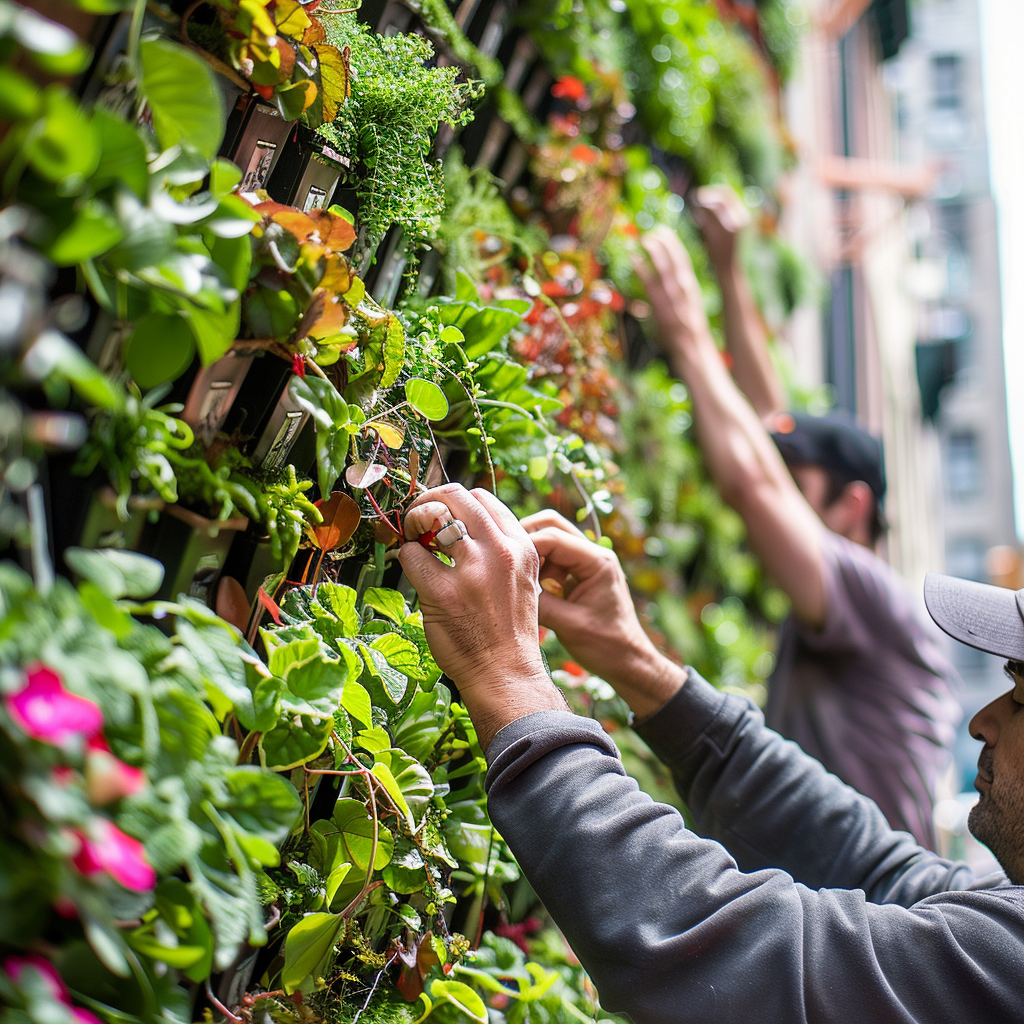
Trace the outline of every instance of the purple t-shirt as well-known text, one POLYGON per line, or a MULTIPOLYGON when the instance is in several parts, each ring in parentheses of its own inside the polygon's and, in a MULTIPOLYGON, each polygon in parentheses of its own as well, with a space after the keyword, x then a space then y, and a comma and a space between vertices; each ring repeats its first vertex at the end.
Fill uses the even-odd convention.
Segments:
POLYGON ((796 743, 844 781, 875 801, 892 827, 910 832, 921 845, 934 849, 935 839, 931 814, 937 778, 948 767, 950 750, 962 712, 956 696, 962 683, 945 654, 943 637, 915 602, 906 583, 876 554, 831 532, 826 532, 821 553, 826 606, 825 623, 820 632, 800 625, 791 614, 782 627, 776 668, 771 678, 765 717, 769 726, 796 743))

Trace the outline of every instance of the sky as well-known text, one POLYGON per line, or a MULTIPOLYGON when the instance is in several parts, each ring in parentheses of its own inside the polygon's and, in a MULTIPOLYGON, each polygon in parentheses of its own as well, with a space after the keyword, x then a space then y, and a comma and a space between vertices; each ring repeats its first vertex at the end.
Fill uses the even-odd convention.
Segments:
POLYGON ((1024 0, 980 0, 982 21, 983 73, 992 183, 997 210, 1001 267, 1004 349, 1007 384, 1010 442, 1014 469, 1016 519, 1018 536, 1024 537, 1024 286, 1024 216, 1024 62, 1020 43, 1024 36, 1024 0))

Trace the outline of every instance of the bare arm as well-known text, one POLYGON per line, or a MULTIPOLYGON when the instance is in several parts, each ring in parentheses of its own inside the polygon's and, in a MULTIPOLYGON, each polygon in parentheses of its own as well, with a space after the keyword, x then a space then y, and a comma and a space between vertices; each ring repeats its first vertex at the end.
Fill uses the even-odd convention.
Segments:
POLYGON ((785 393, 769 354, 767 330, 757 308, 749 282, 739 260, 737 243, 740 234, 749 221, 749 216, 738 196, 727 186, 708 186, 695 193, 694 217, 701 231, 721 289, 727 348, 733 360, 732 373, 738 386, 762 420, 786 408, 785 393))
POLYGON ((652 266, 640 268, 670 366, 690 391, 698 435, 707 466, 722 496, 745 520, 750 546, 792 601, 794 613, 803 624, 816 628, 824 624, 825 601, 821 564, 822 522, 802 496, 765 427, 728 372, 708 328, 699 289, 689 258, 677 236, 668 229, 657 229, 643 238, 652 266))

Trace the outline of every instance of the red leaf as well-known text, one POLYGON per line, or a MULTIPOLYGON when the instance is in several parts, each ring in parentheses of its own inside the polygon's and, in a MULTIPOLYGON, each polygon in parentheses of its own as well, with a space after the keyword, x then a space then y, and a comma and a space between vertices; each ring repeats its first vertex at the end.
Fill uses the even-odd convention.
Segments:
POLYGON ((348 541, 354 533, 359 524, 361 517, 357 504, 349 495, 339 491, 334 491, 327 500, 322 499, 314 503, 323 516, 323 522, 312 529, 318 547, 325 552, 334 550, 348 541))
POLYGON ((281 610, 274 600, 268 595, 261 585, 258 590, 257 597, 261 605, 269 612, 276 624, 282 625, 281 614, 281 610))

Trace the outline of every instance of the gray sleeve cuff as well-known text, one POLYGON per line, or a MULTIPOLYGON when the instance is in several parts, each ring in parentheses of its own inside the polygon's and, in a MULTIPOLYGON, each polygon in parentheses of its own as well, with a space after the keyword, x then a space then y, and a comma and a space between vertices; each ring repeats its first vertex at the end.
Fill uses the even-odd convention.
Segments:
POLYGON ((484 785, 488 793, 499 777, 505 785, 547 753, 560 747, 581 743, 595 746, 603 752, 618 758, 617 748, 597 721, 572 714, 568 711, 548 710, 529 714, 512 722, 497 733, 487 748, 486 757, 489 766, 484 785))
POLYGON ((634 724, 634 728, 664 764, 671 769, 676 769, 698 741, 709 741, 719 755, 723 753, 740 712, 747 706, 744 699, 718 691, 693 669, 688 667, 686 682, 660 710, 642 722, 634 724))

